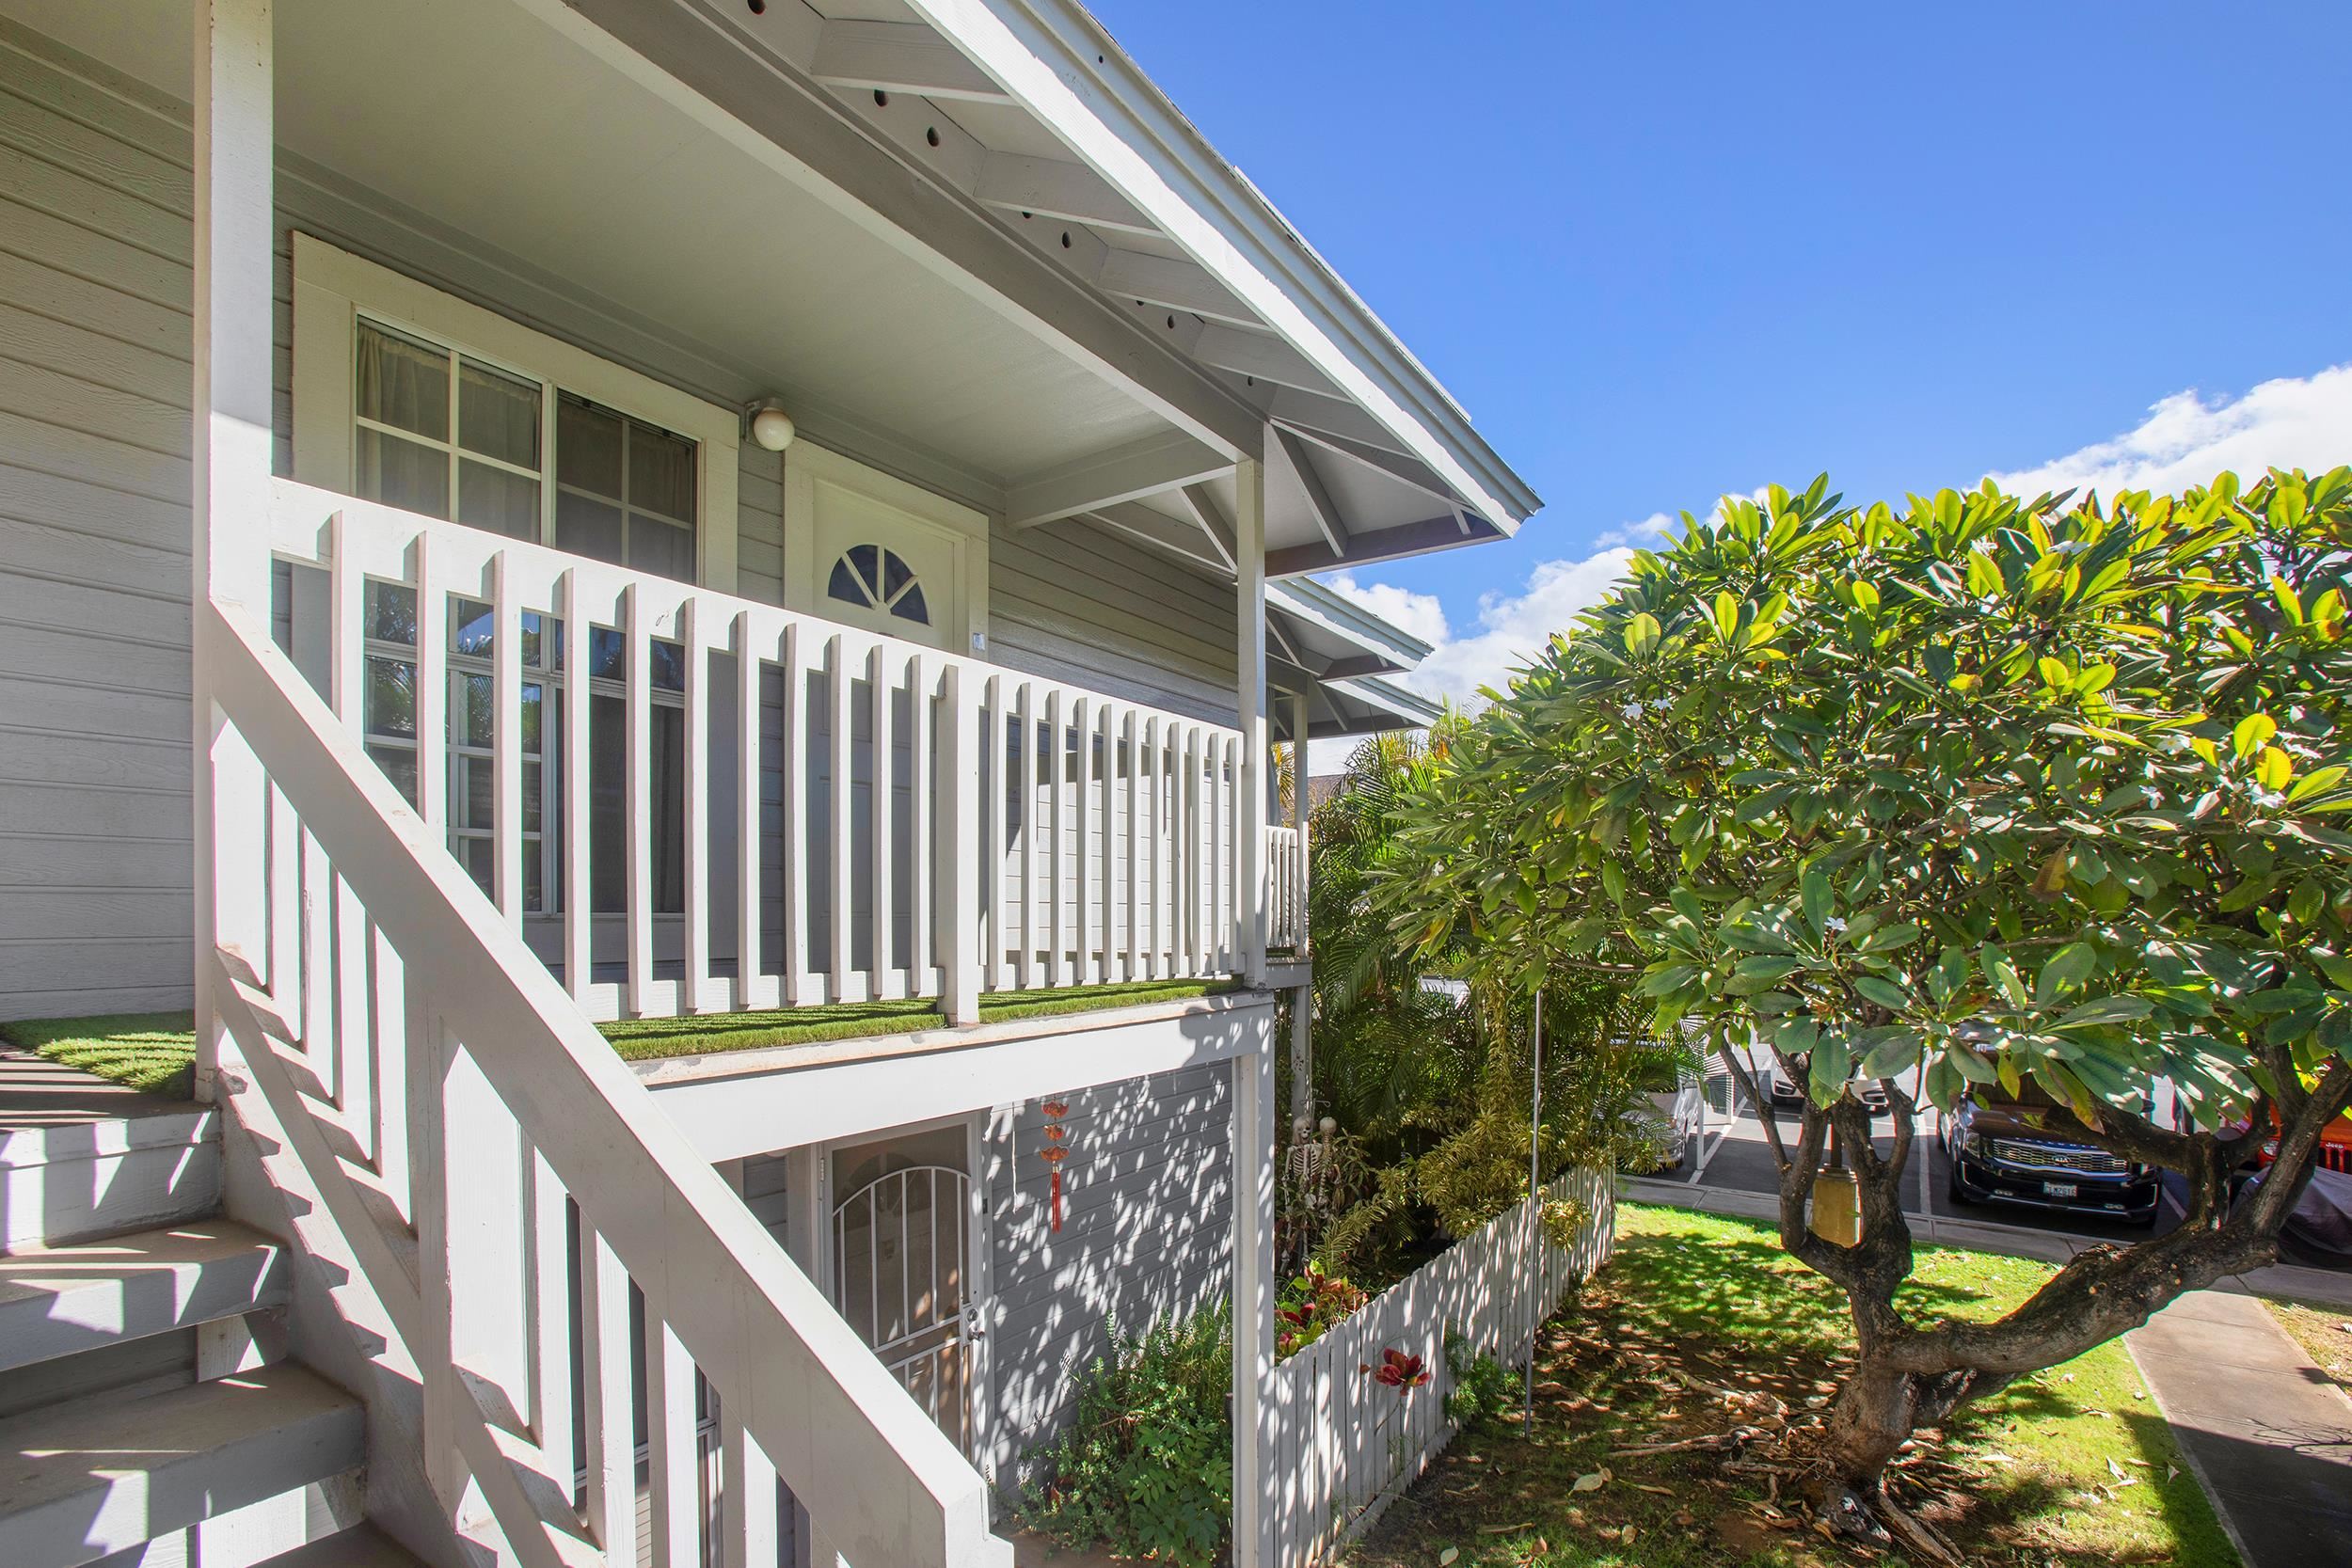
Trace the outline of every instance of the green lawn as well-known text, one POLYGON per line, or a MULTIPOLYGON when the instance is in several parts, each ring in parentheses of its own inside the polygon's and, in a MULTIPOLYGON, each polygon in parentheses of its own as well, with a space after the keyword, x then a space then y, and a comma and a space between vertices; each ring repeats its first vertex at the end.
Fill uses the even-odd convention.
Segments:
MULTIPOLYGON (((1730 1466, 1716 1453, 1612 1454, 1612 1449, 1718 1433, 1739 1422, 1769 1422, 1776 1400, 1800 1425, 1825 1405, 1851 1341, 1840 1293, 1781 1254, 1772 1230, 1757 1224, 1669 1209, 1621 1205, 1617 1256, 1546 1328, 1539 1349, 1537 1414, 1532 1439, 1515 1417, 1468 1432, 1347 1558, 1352 1564, 1426 1568, 1453 1550, 1454 1568, 1820 1568, 1833 1564, 1904 1562, 1900 1554, 1861 1552, 1812 1533, 1794 1474, 1730 1466), (1607 1470, 1608 1478, 1580 1495, 1573 1483, 1607 1470)), ((1947 1443, 1899 1463, 1898 1496, 1960 1544, 1971 1562, 2008 1568, 2104 1568, 2114 1563, 2232 1568, 2239 1562, 2121 1342, 2113 1342, 1966 1410, 1950 1424, 1947 1443)), ((1904 1294, 1909 1310, 1981 1320, 2028 1295, 2051 1270, 2040 1262, 1925 1248, 1904 1294)), ((1776 1463, 1770 1451, 1753 1451, 1741 1464, 1776 1463)))
POLYGON ((110 1015, 76 1019, 0 1022, 0 1039, 48 1058, 143 1091, 182 1100, 191 1096, 194 1040, 192 1014, 185 1012, 110 1015))
MULTIPOLYGON (((644 1060, 897 1034, 946 1026, 946 1016, 931 1000, 806 1006, 786 1010, 613 1022, 599 1027, 624 1059, 644 1060)), ((0 1039, 133 1087, 178 1099, 189 1096, 193 1052, 193 1017, 183 1012, 0 1022, 0 1039)), ((999 1022, 1197 997, 1233 989, 1229 981, 1152 982, 993 993, 981 998, 981 1022, 999 1022)))

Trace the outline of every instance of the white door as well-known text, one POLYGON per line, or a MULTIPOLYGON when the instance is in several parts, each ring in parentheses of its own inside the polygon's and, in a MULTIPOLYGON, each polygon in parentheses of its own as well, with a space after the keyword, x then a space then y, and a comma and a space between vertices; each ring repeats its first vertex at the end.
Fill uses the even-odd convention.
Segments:
POLYGON ((812 611, 826 618, 953 652, 966 652, 968 548, 964 533, 936 524, 885 499, 826 478, 811 476, 812 611))
POLYGON ((968 1128, 961 1125, 834 1150, 830 1284, 834 1304, 850 1324, 961 1450, 973 1452, 976 1425, 971 1327, 976 1303, 968 1128))

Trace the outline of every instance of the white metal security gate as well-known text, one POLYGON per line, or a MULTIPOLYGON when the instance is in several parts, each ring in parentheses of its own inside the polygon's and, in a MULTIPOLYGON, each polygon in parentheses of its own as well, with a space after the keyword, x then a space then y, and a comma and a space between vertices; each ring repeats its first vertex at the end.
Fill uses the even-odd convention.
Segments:
POLYGON ((969 1453, 972 1445, 966 1310, 970 1179, 962 1171, 940 1164, 919 1164, 885 1173, 858 1187, 835 1205, 833 1223, 834 1291, 836 1307, 957 1447, 969 1453))

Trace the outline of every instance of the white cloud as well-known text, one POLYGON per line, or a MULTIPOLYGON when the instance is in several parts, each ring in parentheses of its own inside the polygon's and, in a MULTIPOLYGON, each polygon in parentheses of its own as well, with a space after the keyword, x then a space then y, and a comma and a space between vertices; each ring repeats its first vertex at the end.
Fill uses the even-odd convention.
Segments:
POLYGON ((1558 560, 1537 563, 1518 593, 1489 592, 1480 597, 1477 631, 1455 637, 1436 596, 1381 584, 1360 585, 1345 575, 1331 579, 1331 587, 1433 645, 1432 655, 1402 680, 1410 688, 1431 698, 1450 699, 1458 705, 1477 706, 1480 687, 1502 687, 1510 672, 1526 664, 1556 632, 1570 626, 1578 611, 1599 601, 1632 559, 1632 549, 1618 544, 1578 561, 1558 560))
MULTIPOLYGON (((2352 364, 2266 382, 2239 398, 2205 400, 2191 388, 2156 402, 2139 425, 2122 435, 2026 470, 1992 476, 2005 488, 2026 495, 2073 487, 2174 491, 2209 482, 2226 468, 2249 481, 2272 466, 2318 471, 2352 460, 2352 364)), ((1638 548, 1650 547, 1681 526, 1678 515, 1660 512, 1596 536, 1596 552, 1581 559, 1539 562, 1517 593, 1490 592, 1479 599, 1476 629, 1457 638, 1437 596, 1388 584, 1360 584, 1343 574, 1330 586, 1433 645, 1433 654, 1404 681, 1425 695, 1475 708, 1480 687, 1500 687, 1582 610, 1602 598, 1638 548)), ((1356 742, 1338 740, 1314 743, 1310 767, 1318 773, 1338 769, 1356 742)))
POLYGON ((1992 476, 2005 488, 2029 497, 2046 491, 2092 487, 2106 495, 2124 488, 2171 492, 2209 483, 2219 471, 2232 470, 2249 483, 2270 467, 2323 470, 2352 460, 2352 365, 2343 365, 2302 378, 2281 378, 2263 383, 2240 398, 2205 400, 2193 388, 2176 393, 2153 404, 2144 421, 2126 433, 2029 469, 1992 476))

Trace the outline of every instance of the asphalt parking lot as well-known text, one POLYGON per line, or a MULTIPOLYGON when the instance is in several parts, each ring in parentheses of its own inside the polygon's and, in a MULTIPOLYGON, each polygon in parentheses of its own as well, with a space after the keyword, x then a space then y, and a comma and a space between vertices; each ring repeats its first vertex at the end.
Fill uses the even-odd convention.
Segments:
MULTIPOLYGON (((1943 1148, 1941 1115, 1931 1108, 1917 1115, 1912 1165, 1905 1179, 1907 1213, 2060 1236, 2079 1242, 2109 1241, 2129 1243, 2175 1227, 2185 1215, 2178 1178, 2167 1177, 2167 1189, 2153 1229, 2085 1213, 2037 1210, 2014 1205, 1955 1203, 1948 1196, 1948 1159, 1943 1148)), ((1680 1166, 1655 1173, 1651 1180, 1777 1197, 1778 1169, 1757 1116, 1728 1092, 1729 1081, 1719 1072, 1710 1083, 1705 1132, 1680 1166), (1737 1104, 1738 1114, 1727 1118, 1717 1105, 1737 1104)), ((1872 1123, 1881 1153, 1891 1152, 1892 1119, 1882 1116, 1872 1123)), ((1797 1118, 1789 1112, 1778 1119, 1784 1140, 1794 1141, 1797 1118)))

